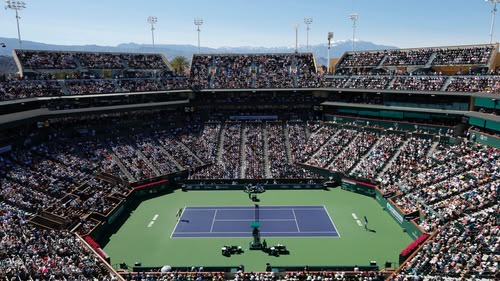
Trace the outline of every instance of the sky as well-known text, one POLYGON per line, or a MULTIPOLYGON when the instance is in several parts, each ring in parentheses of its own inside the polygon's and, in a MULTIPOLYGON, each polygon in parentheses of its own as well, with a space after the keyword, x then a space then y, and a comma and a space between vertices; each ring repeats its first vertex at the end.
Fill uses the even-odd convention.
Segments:
MULTIPOLYGON (((297 39, 299 45, 327 44, 327 32, 334 32, 333 42, 351 40, 355 31, 355 39, 372 42, 376 44, 407 48, 451 46, 489 43, 493 3, 483 0, 424 0, 416 1, 398 0, 209 0, 145 0, 139 1, 119 0, 24 0, 26 8, 19 10, 19 25, 22 40, 62 45, 88 45, 115 46, 122 43, 152 44, 154 35, 155 45, 166 44, 198 45, 198 34, 194 19, 201 18, 200 45, 204 47, 239 47, 243 46, 264 47, 294 46, 297 39), (147 19, 150 15, 157 18, 153 33, 147 19), (354 30, 350 14, 359 14, 354 30), (308 33, 304 18, 312 18, 308 33)), ((1 8, 0 13, 0 38, 18 38, 15 10, 1 8)), ((495 21, 496 27, 493 34, 493 42, 500 41, 500 12, 495 21)), ((5 0, 0 0, 1 5, 6 6, 5 0)))

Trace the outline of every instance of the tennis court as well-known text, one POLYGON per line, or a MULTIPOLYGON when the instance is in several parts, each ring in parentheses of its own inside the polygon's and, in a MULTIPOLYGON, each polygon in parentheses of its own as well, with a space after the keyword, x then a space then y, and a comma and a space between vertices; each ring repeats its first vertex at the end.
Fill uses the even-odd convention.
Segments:
POLYGON ((261 237, 339 237, 339 234, 332 220, 324 206, 256 206, 217 206, 203 207, 191 206, 185 207, 183 212, 171 236, 174 238, 188 238, 245 237, 252 237, 252 224, 258 223, 261 237))
MULTIPOLYGON (((292 230, 301 236, 273 237, 265 234, 268 228, 263 221, 267 219, 289 219, 291 216, 266 216, 264 211, 260 211, 261 237, 270 245, 285 244, 291 255, 270 256, 263 252, 246 250, 252 239, 250 226, 254 217, 252 213, 254 202, 249 201, 248 196, 239 190, 196 191, 186 192, 179 189, 169 194, 145 200, 139 205, 128 213, 127 219, 106 242, 103 249, 111 258, 112 263, 122 263, 133 264, 139 261, 142 265, 161 266, 167 264, 173 266, 232 266, 244 264, 246 271, 265 271, 265 263, 270 262, 274 266, 322 266, 326 264, 343 265, 367 265, 375 259, 379 264, 388 261, 394 262, 398 260, 400 251, 413 241, 407 232, 401 231, 400 225, 372 198, 337 188, 326 190, 268 190, 260 196, 259 206, 262 210, 275 206, 288 210, 292 208, 296 211, 298 224, 301 232, 311 231, 303 226, 310 223, 317 227, 332 224, 340 236, 310 236, 306 233, 299 233, 296 226, 292 230), (243 232, 238 238, 236 234, 216 235, 209 235, 212 221, 237 217, 239 221, 243 219, 241 212, 227 211, 229 209, 247 209, 247 216, 241 230, 227 222, 224 232, 243 232), (185 208, 184 219, 191 219, 190 224, 194 224, 196 219, 208 224, 199 229, 186 228, 187 223, 177 221, 176 213, 181 208, 185 208), (245 254, 228 257, 221 255, 221 248, 225 245, 239 245, 244 247, 245 254), (366 215, 374 232, 364 230, 363 226, 358 225, 352 214, 356 214, 359 219, 366 215), (299 209, 308 207, 326 210, 328 214, 305 212, 308 217, 301 217, 299 209), (201 206, 211 215, 205 216, 193 210, 201 206), (189 236, 184 232, 198 232, 198 237, 189 236), (176 237, 171 238, 172 232, 177 228, 176 237), (217 216, 213 215, 217 208, 217 216)), ((215 221, 213 231, 221 232, 215 221)))

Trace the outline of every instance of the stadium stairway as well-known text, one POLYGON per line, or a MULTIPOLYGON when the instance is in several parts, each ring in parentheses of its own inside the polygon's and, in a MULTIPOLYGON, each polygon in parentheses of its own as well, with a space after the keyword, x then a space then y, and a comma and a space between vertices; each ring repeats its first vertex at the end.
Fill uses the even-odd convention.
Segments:
POLYGON ((62 91, 63 91, 64 95, 69 95, 71 94, 69 89, 67 88, 65 80, 61 80, 57 82, 60 86, 62 91))
MULTIPOLYGON (((335 156, 330 159, 329 160, 326 164, 325 167, 330 170, 336 171, 336 169, 333 165, 335 159, 339 158, 345 150, 349 149, 351 145, 357 143, 358 138, 360 138, 362 134, 361 132, 357 132, 354 136, 354 137, 350 139, 348 143, 342 147, 335 156)), ((346 171, 347 174, 350 171, 346 171)))
MULTIPOLYGON (((341 130, 336 130, 336 132, 329 137, 322 145, 318 147, 318 149, 313 152, 306 160, 305 163, 308 160, 313 158, 322 151, 323 147, 330 142, 330 140, 334 139, 339 135, 342 130, 340 129, 341 130)), ((310 138, 313 138, 316 133, 317 135, 317 132, 315 132, 310 135, 310 138)), ((309 142, 309 139, 308 140, 309 142)))
POLYGON ((155 173, 156 176, 159 176, 163 174, 157 169, 156 165, 152 165, 154 164, 150 162, 150 161, 139 149, 135 147, 136 154, 145 164, 149 166, 151 170, 155 173))
POLYGON ((128 170, 120 160, 114 153, 111 153, 112 158, 115 163, 117 163, 117 164, 120 169, 125 175, 129 181, 129 182, 133 182, 137 181, 128 170))
POLYGON ((437 56, 436 52, 435 52, 433 53, 432 53, 424 67, 425 68, 429 68, 431 67, 434 60, 437 56))
POLYGON ((443 85, 440 90, 441 91, 446 91, 447 87, 451 84, 454 78, 450 77, 448 77, 443 84, 443 85))
POLYGON ((245 154, 247 138, 246 133, 246 123, 242 123, 242 125, 240 129, 241 138, 240 139, 240 166, 239 177, 241 178, 245 178, 246 172, 246 154, 245 154))
POLYGON ((269 152, 268 154, 269 149, 268 138, 267 123, 262 127, 263 129, 263 133, 262 131, 263 139, 263 145, 264 165, 264 169, 265 169, 264 173, 266 178, 272 178, 271 169, 270 171, 269 152))
POLYGON ((384 55, 384 56, 380 61, 375 68, 376 69, 378 69, 382 68, 385 61, 387 59, 387 55, 384 55))
POLYGON ((377 174, 375 178, 377 179, 384 175, 386 171, 390 168, 395 160, 396 159, 398 158, 402 150, 402 148, 404 148, 410 140, 411 139, 407 139, 403 142, 402 142, 400 146, 394 154, 389 160, 381 171, 377 174))
POLYGON ((306 142, 308 141, 312 134, 312 133, 309 127, 307 126, 305 126, 305 136, 306 134, 305 138, 306 142))
POLYGON ((427 158, 431 157, 434 153, 434 152, 439 144, 439 142, 435 141, 434 141, 431 146, 431 147, 427 153, 426 156, 427 158))
POLYGON ((357 160, 356 164, 352 167, 348 173, 349 175, 354 176, 354 171, 357 171, 359 167, 359 166, 364 159, 371 154, 371 153, 379 144, 381 140, 380 136, 379 136, 378 140, 374 143, 368 151, 357 160))
POLYGON ((176 141, 179 145, 183 147, 183 148, 189 155, 195 159, 198 164, 197 166, 200 166, 205 165, 204 161, 203 161, 190 149, 181 141, 176 140, 176 141))
POLYGON ((162 152, 163 153, 167 156, 172 163, 174 163, 178 170, 181 170, 185 168, 183 166, 178 163, 174 157, 161 145, 158 146, 158 147, 162 152))
POLYGON ((292 157, 290 145, 289 134, 288 126, 285 124, 283 124, 283 131, 285 142, 286 155, 288 160, 288 164, 293 164, 292 161, 292 157))
POLYGON ((222 124, 221 127, 218 138, 217 148, 216 159, 215 163, 221 163, 222 159, 223 146, 225 137, 224 138, 225 132, 225 124, 222 124))
POLYGON ((392 78, 388 83, 387 87, 390 89, 392 89, 392 87, 397 78, 397 76, 396 76, 392 78))

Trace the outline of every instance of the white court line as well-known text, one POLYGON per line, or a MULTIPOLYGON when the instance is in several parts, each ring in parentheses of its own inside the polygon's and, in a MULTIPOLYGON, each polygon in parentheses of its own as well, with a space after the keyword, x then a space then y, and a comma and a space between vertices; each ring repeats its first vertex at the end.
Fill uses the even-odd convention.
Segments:
MULTIPOLYGON (((265 221, 274 221, 278 222, 283 221, 294 221, 297 219, 259 219, 260 222, 265 221)), ((252 222, 256 220, 248 219, 220 219, 216 221, 250 221, 252 222)))
POLYGON ((212 231, 214 226, 215 220, 217 213, 217 209, 215 209, 215 213, 214 214, 213 219, 210 230, 210 234, 212 231))
MULTIPOLYGON (((173 238, 173 235, 176 231, 178 225, 180 221, 180 218, 178 218, 176 223, 170 235, 170 238, 173 238)), ((185 209, 190 207, 185 206, 181 209, 183 209, 183 213, 182 211, 181 218, 182 216, 183 215, 185 210, 187 210, 185 209)))
POLYGON ((331 217, 325 206, 323 204, 323 208, 326 213, 328 216, 334 228, 336 233, 337 233, 337 234, 340 239, 340 234, 337 227, 335 225, 332 218, 331 217))
POLYGON ((359 226, 363 226, 362 222, 360 221, 355 213, 352 213, 352 215, 354 219, 358 225, 359 226))
POLYGON ((294 209, 292 209, 293 217, 294 215, 295 223, 297 228, 297 232, 301 233, 299 232, 301 232, 297 221, 296 215, 294 209))
MULTIPOLYGON (((187 207, 187 210, 192 211, 209 211, 213 210, 226 211, 253 211, 255 207, 250 207, 230 208, 202 208, 204 209, 199 208, 187 207)), ((278 211, 283 210, 288 211, 296 209, 299 210, 318 210, 323 208, 321 206, 315 207, 295 208, 297 207, 277 208, 272 208, 263 206, 259 206, 260 211, 261 210, 272 211, 278 211)))
POLYGON ((152 227, 152 226, 157 218, 158 218, 158 214, 155 214, 155 215, 148 225, 147 227, 149 228, 152 227))
MULTIPOLYGON (((232 232, 180 232, 180 231, 176 233, 183 234, 236 234, 243 233, 247 234, 249 233, 248 231, 242 232, 230 231, 232 232)), ((260 233, 266 233, 270 234, 277 233, 297 233, 299 232, 293 231, 263 231, 260 233)), ((336 233, 339 234, 337 232, 333 231, 303 231, 299 233, 336 233)))
MULTIPOLYGON (((325 236, 291 236, 284 234, 280 234, 275 236, 273 234, 272 238, 281 239, 293 239, 314 238, 326 238, 324 239, 333 238, 338 238, 337 236, 333 236, 329 235, 325 236)), ((218 234, 216 235, 203 237, 183 236, 174 236, 170 238, 177 239, 192 239, 194 238, 199 239, 203 239, 224 238, 233 238, 226 235, 222 235, 218 234)), ((248 238, 252 236, 239 236, 237 237, 233 237, 236 238, 248 238)))
MULTIPOLYGON (((315 207, 315 206, 304 208, 295 208, 291 207, 287 208, 270 208, 260 207, 260 210, 279 210, 292 211, 295 219, 291 219, 275 220, 274 219, 264 220, 265 221, 290 221, 294 220, 296 223, 297 231, 287 232, 282 231, 274 232, 261 232, 264 233, 274 234, 276 233, 280 234, 297 233, 307 234, 310 233, 326 234, 330 233, 335 235, 340 238, 340 234, 325 206, 324 205, 315 207), (300 231, 294 210, 296 209, 303 210, 319 210, 322 209, 326 212, 334 228, 334 231, 300 231)), ((218 210, 223 211, 227 210, 230 211, 240 210, 249 211, 255 210, 251 207, 245 208, 212 208, 200 209, 188 207, 184 206, 184 211, 215 211, 210 232, 188 232, 176 231, 179 221, 177 221, 176 225, 169 238, 194 238, 192 237, 183 237, 173 236, 174 233, 181 235, 192 234, 230 234, 249 233, 247 232, 212 232, 215 221, 215 218, 218 210)), ((283 236, 283 238, 297 238, 294 236, 283 236)), ((333 236, 313 236, 316 237, 321 237, 330 238, 333 236)), ((209 236, 207 237, 195 237, 198 238, 212 238, 209 236)), ((241 219, 236 220, 226 220, 229 221, 241 221, 241 219)), ((224 221, 222 220, 216 220, 218 221, 224 221)))

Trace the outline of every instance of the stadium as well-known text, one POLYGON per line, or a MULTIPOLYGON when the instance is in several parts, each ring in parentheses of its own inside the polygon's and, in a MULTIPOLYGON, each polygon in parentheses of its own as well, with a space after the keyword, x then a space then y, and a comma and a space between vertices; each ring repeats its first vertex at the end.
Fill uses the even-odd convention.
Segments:
POLYGON ((180 71, 163 54, 36 50, 16 49, 11 52, 17 67, 16 75, 4 75, 0 81, 0 152, 2 237, 0 277, 7 280, 423 280, 499 279, 498 212, 500 125, 497 96, 500 92, 498 44, 471 45, 347 52, 329 62, 330 68, 318 66, 313 53, 225 54, 194 54, 186 71, 180 71))

